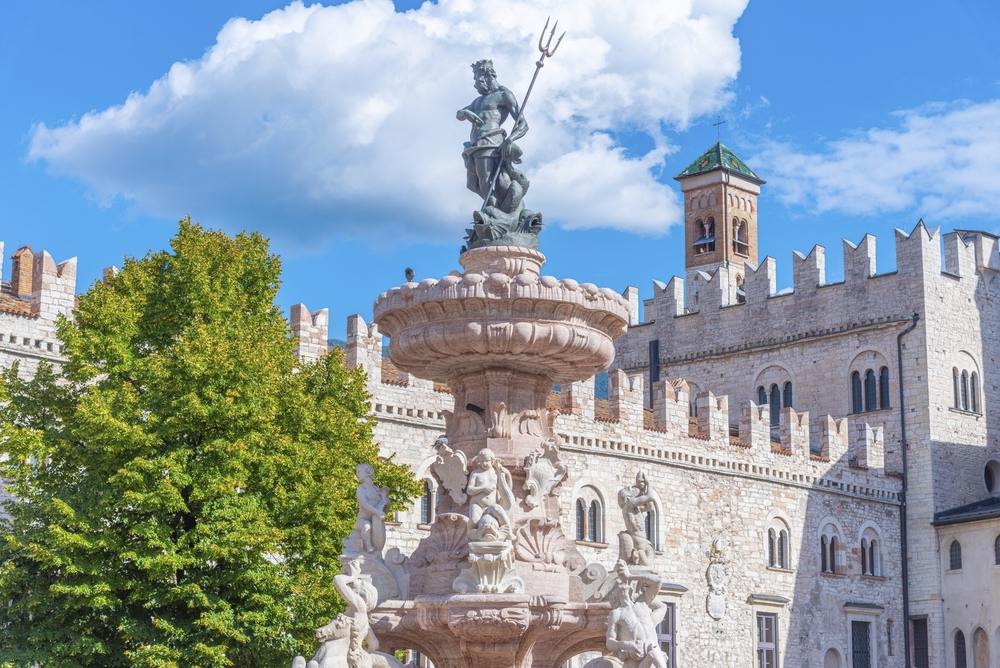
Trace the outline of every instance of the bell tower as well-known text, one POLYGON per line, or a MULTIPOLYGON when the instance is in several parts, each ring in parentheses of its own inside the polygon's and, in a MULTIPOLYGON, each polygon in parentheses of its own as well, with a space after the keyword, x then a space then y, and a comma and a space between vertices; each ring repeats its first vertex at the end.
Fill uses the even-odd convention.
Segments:
POLYGON ((757 267, 758 257, 757 230, 757 201, 763 181, 728 148, 720 142, 710 148, 677 176, 684 198, 685 226, 685 244, 687 305, 690 310, 699 310, 700 288, 713 273, 722 284, 722 306, 746 301, 743 286, 745 262, 757 267))

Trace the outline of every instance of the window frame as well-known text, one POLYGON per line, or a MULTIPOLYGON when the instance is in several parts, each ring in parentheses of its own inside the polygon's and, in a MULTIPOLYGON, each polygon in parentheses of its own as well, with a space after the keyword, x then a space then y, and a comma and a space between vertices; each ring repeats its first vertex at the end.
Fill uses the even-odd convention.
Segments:
POLYGON ((851 391, 852 413, 856 414, 864 412, 863 386, 860 371, 853 371, 851 375, 851 391))
POLYGON ((978 372, 973 370, 970 375, 970 403, 972 412, 978 414, 982 414, 979 392, 979 385, 980 387, 978 372))
POLYGON ((657 627, 657 639, 661 648, 667 656, 667 664, 668 668, 672 668, 675 664, 677 624, 676 623, 676 604, 673 602, 666 602, 666 613, 664 619, 657 627), (663 647, 665 643, 668 647, 663 647))
POLYGON ((957 538, 952 540, 949 546, 949 566, 948 571, 951 572, 961 571, 963 566, 962 557, 962 547, 960 542, 957 538))
POLYGON ((425 478, 423 482, 423 493, 420 498, 420 524, 425 525, 433 524, 436 514, 435 494, 437 490, 435 485, 433 485, 431 480, 425 478))
POLYGON ((911 653, 913 664, 913 668, 930 668, 929 638, 928 617, 911 617, 909 621, 910 625, 910 635, 911 653), (922 643, 919 642, 922 637, 922 643))
POLYGON ((891 408, 890 382, 889 375, 889 370, 887 366, 882 366, 879 371, 879 410, 886 410, 891 408))
POLYGON ((850 647, 849 652, 851 668, 875 668, 876 665, 873 628, 875 620, 871 619, 849 618, 849 637, 850 647), (856 645, 857 636, 855 631, 860 628, 864 628, 867 636, 867 647, 860 651, 856 645), (858 654, 867 655, 867 665, 857 663, 858 654))
POLYGON ((865 371, 864 380, 864 404, 865 412, 871 412, 877 410, 878 405, 877 388, 877 382, 874 370, 870 368, 865 371))
POLYGON ((755 615, 755 644, 757 659, 756 664, 758 668, 780 668, 778 622, 778 613, 757 611, 755 615), (771 641, 762 640, 762 636, 766 631, 766 621, 771 623, 771 641), (771 653, 771 662, 767 664, 766 659, 768 653, 771 653))
POLYGON ((960 629, 956 629, 953 638, 952 646, 953 652, 953 659, 955 668, 968 668, 968 644, 965 638, 964 632, 960 629))

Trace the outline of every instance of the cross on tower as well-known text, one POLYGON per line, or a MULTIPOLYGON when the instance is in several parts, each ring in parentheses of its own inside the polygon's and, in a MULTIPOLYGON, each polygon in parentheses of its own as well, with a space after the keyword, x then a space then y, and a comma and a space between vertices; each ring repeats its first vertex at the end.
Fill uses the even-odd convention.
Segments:
POLYGON ((717 127, 718 135, 718 140, 721 144, 721 125, 726 123, 726 121, 721 119, 721 114, 718 118, 718 122, 712 125, 717 127))

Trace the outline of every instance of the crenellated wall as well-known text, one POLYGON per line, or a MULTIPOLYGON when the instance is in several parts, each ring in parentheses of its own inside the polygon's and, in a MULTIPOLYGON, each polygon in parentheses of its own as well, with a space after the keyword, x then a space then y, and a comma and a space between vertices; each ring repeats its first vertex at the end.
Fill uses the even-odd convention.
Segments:
MULTIPOLYGON (((56 327, 59 315, 71 318, 75 303, 77 259, 73 258, 57 264, 47 251, 34 253, 29 246, 21 248, 11 257, 11 281, 4 281, 0 293, 0 366, 9 367, 18 361, 20 374, 25 378, 33 376, 41 359, 58 364, 62 359, 62 346, 57 337, 56 327)), ((0 241, 0 257, 3 253, 3 243, 0 241)))
MULTIPOLYGON (((783 408, 778 435, 773 439, 768 408, 747 400, 733 408, 729 397, 706 391, 696 393, 697 418, 690 417, 690 387, 685 381, 659 381, 653 385, 654 408, 646 408, 644 376, 619 369, 609 373, 609 400, 595 400, 592 380, 565 384, 549 402, 570 474, 560 489, 563 531, 572 536, 576 528, 575 500, 581 498, 601 500, 599 541, 577 540, 576 547, 588 559, 612 571, 618 556, 617 534, 625 528, 616 500, 618 489, 633 482, 638 471, 646 472, 656 499, 657 569, 669 580, 678 623, 677 665, 716 661, 719 666, 753 661, 751 630, 758 600, 788 600, 779 609, 780 636, 787 665, 814 665, 829 646, 847 635, 842 601, 863 601, 883 608, 877 632, 886 634, 885 617, 900 618, 898 587, 898 513, 901 478, 883 470, 882 429, 853 418, 812 418, 808 413, 783 408), (714 538, 722 538, 731 557, 727 617, 716 623, 704 624, 707 552, 714 538), (852 537, 845 553, 845 574, 820 575, 818 534, 822 520, 834 515, 852 537), (860 574, 857 537, 863 527, 875 525, 884 544, 885 572, 876 578, 860 574), (782 567, 767 566, 767 529, 775 521, 786 527, 790 535, 789 562, 782 567), (730 436, 730 414, 739 411, 739 436, 730 436), (814 433, 823 456, 810 453, 814 433)), ((432 441, 444 431, 446 414, 453 409, 448 389, 401 375, 382 355, 383 340, 376 327, 353 315, 348 324, 347 364, 367 368, 376 426, 376 438, 384 452, 407 464, 435 490, 428 468, 433 459, 432 441)), ((431 528, 421 523, 419 503, 389 526, 389 542, 409 554, 431 528)), ((901 658, 883 653, 879 666, 901 666, 901 658)))

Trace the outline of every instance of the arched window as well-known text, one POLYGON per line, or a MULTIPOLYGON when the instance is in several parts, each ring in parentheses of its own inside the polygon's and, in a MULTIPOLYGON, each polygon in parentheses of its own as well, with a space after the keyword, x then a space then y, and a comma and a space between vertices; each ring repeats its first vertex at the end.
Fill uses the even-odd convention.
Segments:
POLYGON ((695 222, 695 231, 698 236, 693 245, 695 254, 701 254, 711 252, 715 250, 714 224, 714 219, 710 217, 705 222, 700 219, 695 222))
POLYGON ((792 383, 788 381, 784 383, 783 392, 783 405, 786 407, 793 407, 793 398, 792 383))
POLYGON ((836 536, 831 536, 829 544, 829 562, 830 572, 835 573, 837 572, 837 560, 836 556, 837 550, 837 540, 836 536))
POLYGON ((777 384, 772 384, 770 390, 770 422, 771 426, 778 426, 780 423, 781 398, 779 389, 777 384))
POLYGON ((964 634, 960 629, 956 633, 954 641, 955 668, 967 668, 967 661, 966 644, 964 634))
POLYGON ((767 392, 764 386, 759 386, 757 393, 757 402, 758 406, 765 406, 768 402, 767 392))
POLYGON ((865 411, 873 411, 877 409, 876 380, 875 374, 872 369, 868 369, 865 374, 864 395, 865 393, 865 411))
POLYGON ((961 406, 962 410, 969 410, 968 376, 967 371, 962 371, 961 376, 961 406))
POLYGON ((825 573, 830 572, 828 556, 828 540, 826 535, 821 535, 821 572, 825 573))
POLYGON ((655 507, 650 506, 646 513, 645 520, 645 528, 646 538, 655 549, 659 549, 658 534, 658 519, 655 507))
POLYGON ((733 218, 733 247, 734 253, 744 256, 749 256, 748 232, 746 221, 733 218))
POLYGON ((872 576, 882 576, 881 561, 881 557, 877 540, 872 539, 869 544, 869 552, 868 556, 869 568, 872 576))
POLYGON ((775 530, 773 528, 768 530, 768 566, 774 567, 777 562, 776 552, 777 554, 777 539, 775 530))
POLYGON ((420 505, 421 523, 426 524, 432 523, 434 519, 434 491, 431 487, 430 481, 425 480, 423 486, 423 493, 420 500, 420 505))
POLYGON ((950 546, 950 570, 958 570, 962 569, 962 556, 961 545, 958 540, 953 540, 950 546))
POLYGON ((577 540, 586 540, 586 515, 587 513, 584 502, 581 498, 576 501, 576 536, 577 540))
POLYGON ((779 568, 790 568, 790 561, 788 553, 788 532, 785 530, 781 530, 778 534, 777 556, 778 560, 777 564, 779 568))
POLYGON ((998 535, 994 543, 994 548, 995 564, 1000 566, 1000 535, 998 535))
POLYGON ((600 509, 596 499, 590 503, 588 517, 588 539, 592 542, 599 542, 600 538, 598 529, 600 520, 600 509))
POLYGON ((958 409, 960 406, 959 374, 958 369, 953 367, 953 382, 954 404, 954 408, 958 409))
POLYGON ((871 575, 868 553, 868 540, 862 537, 860 555, 861 559, 861 569, 863 575, 871 575))
POLYGON ((889 372, 888 368, 883 366, 880 370, 879 375, 879 405, 880 409, 886 409, 890 408, 889 372))
POLYGON ((979 398, 979 380, 977 372, 973 371, 971 374, 970 383, 970 387, 971 409, 973 413, 981 413, 979 398))
POLYGON ((863 412, 863 398, 861 377, 859 372, 855 371, 851 376, 852 413, 858 413, 863 412))
POLYGON ((746 303, 745 281, 743 275, 736 275, 736 303, 741 304, 746 303))

